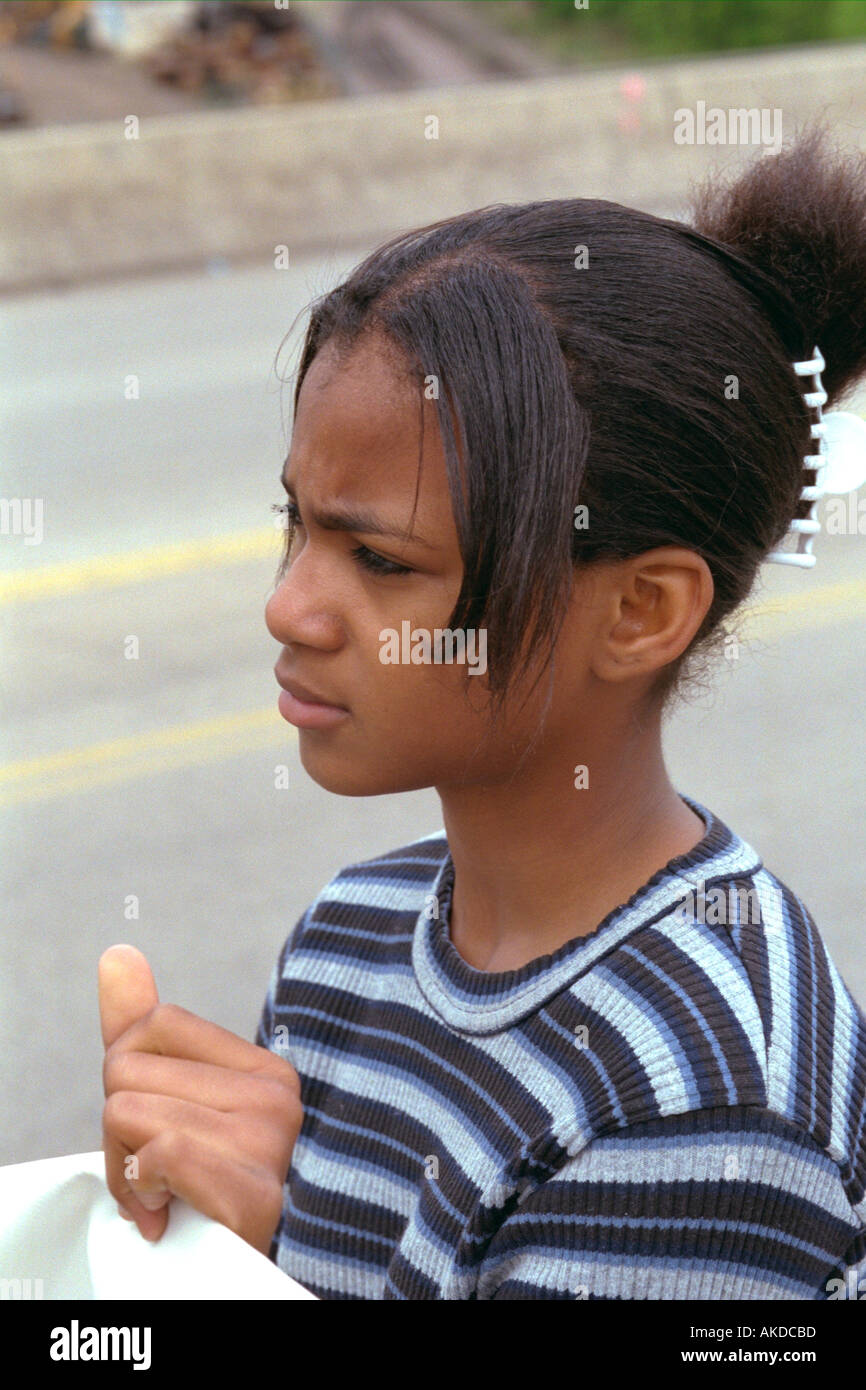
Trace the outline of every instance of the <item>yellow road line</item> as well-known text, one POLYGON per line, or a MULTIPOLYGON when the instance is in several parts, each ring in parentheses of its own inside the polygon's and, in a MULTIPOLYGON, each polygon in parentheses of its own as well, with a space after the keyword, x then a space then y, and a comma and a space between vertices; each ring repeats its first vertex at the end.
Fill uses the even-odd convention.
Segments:
POLYGON ((734 619, 735 624, 756 624, 775 635, 797 629, 805 631, 823 626, 840 616, 861 619, 866 616, 866 580, 858 579, 829 584, 794 594, 782 596, 748 609, 734 619), (840 613, 830 611, 839 607, 840 613))
POLYGON ((281 533, 275 528, 258 528, 212 538, 155 547, 29 570, 0 571, 0 604, 63 596, 88 590, 134 583, 202 568, 216 567, 259 559, 271 559, 276 567, 280 555, 281 533))
POLYGON ((298 732, 281 718, 273 705, 265 709, 157 730, 30 759, 22 759, 0 766, 0 805, 42 799, 187 766, 192 766, 276 745, 288 746, 298 732))
POLYGON ((85 765, 103 763, 149 752, 153 750, 195 744, 211 739, 231 740, 233 736, 241 735, 250 730, 269 726, 286 727, 273 702, 272 706, 254 711, 169 727, 89 745, 38 758, 17 760, 0 766, 0 785, 31 776, 51 775, 85 765))
POLYGON ((249 736, 228 748, 220 745, 207 745, 160 756, 152 756, 143 764, 128 763, 102 767, 73 777, 63 776, 56 780, 14 788, 7 793, 0 792, 0 806, 47 799, 73 793, 85 792, 103 786, 156 775, 161 772, 196 766, 269 747, 275 747, 280 740, 285 747, 286 737, 284 732, 275 730, 256 736, 249 736))

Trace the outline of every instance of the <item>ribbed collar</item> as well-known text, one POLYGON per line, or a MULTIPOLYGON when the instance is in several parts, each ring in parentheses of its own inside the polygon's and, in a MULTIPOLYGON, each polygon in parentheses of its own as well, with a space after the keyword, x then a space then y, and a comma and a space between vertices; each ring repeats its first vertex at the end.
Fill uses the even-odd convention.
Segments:
POLYGON ((415 925, 412 952, 413 967, 421 991, 435 1012, 454 1030, 488 1035, 513 1025, 590 970, 606 954, 638 928, 663 917, 700 884, 756 872, 763 864, 755 850, 705 807, 679 792, 681 799, 706 822, 706 836, 691 850, 670 860, 624 903, 611 911, 591 934, 569 941, 554 952, 537 958, 519 969, 501 972, 482 972, 466 962, 450 941, 449 926, 455 867, 446 841, 442 863, 432 888, 438 902, 439 917, 431 919, 422 911, 415 925))

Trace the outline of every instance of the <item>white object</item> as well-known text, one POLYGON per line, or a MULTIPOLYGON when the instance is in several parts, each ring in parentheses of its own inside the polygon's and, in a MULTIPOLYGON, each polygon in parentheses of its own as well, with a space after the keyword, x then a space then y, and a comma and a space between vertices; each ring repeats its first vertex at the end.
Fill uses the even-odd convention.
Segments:
POLYGON ((88 27, 90 36, 99 46, 111 49, 128 57, 136 57, 148 51, 180 31, 187 25, 194 14, 196 6, 193 0, 92 0, 88 13, 88 27))
POLYGON ((796 551, 771 551, 766 557, 766 561, 801 567, 813 567, 817 561, 811 550, 814 538, 821 528, 815 516, 816 503, 826 494, 843 495, 860 487, 866 479, 866 421, 850 412, 832 411, 824 415, 821 409, 828 399, 820 377, 827 364, 819 348, 815 345, 812 358, 791 364, 798 376, 811 376, 813 389, 803 394, 807 406, 816 412, 817 418, 811 427, 812 438, 818 440, 818 452, 804 455, 803 469, 816 471, 815 484, 802 487, 801 498, 812 503, 806 517, 792 521, 787 534, 797 534, 798 540, 796 551))
POLYGON ((825 465, 817 482, 827 494, 845 494, 858 488, 866 481, 866 420, 851 412, 835 411, 823 416, 824 434, 828 449, 825 465))
POLYGON ((134 1224, 121 1218, 105 1182, 103 1152, 96 1151, 1 1167, 0 1172, 0 1296, 5 1298, 160 1300, 277 1300, 316 1299, 315 1295, 293 1280, 241 1238, 177 1198, 172 1198, 166 1232, 157 1243, 145 1241, 134 1224))

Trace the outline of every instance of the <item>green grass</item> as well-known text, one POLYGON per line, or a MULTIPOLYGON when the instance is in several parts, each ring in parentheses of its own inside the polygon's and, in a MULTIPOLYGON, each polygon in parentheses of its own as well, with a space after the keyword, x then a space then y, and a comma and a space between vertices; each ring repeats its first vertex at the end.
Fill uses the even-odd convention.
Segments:
POLYGON ((485 18, 517 37, 536 44, 548 57, 566 64, 607 62, 836 41, 866 39, 866 0, 590 0, 587 9, 576 9, 573 0, 484 0, 485 18))

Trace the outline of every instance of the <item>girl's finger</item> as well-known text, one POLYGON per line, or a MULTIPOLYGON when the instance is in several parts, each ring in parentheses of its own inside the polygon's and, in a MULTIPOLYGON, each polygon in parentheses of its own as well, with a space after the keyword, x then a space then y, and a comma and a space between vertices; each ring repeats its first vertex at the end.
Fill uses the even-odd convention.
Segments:
POLYGON ((103 1110, 103 1141, 107 1185, 115 1200, 128 1210, 145 1233, 157 1227, 164 1229, 165 1215, 148 1213, 137 1195, 142 1191, 163 1189, 184 1197, 200 1210, 205 1210, 203 1203, 211 1201, 202 1169, 197 1163, 195 1155, 206 1148, 212 1153, 222 1152, 227 1167, 256 1170, 260 1167, 285 1174, 303 1115, 299 1105, 296 1114, 274 1115, 272 1123, 246 1122, 242 1115, 231 1115, 184 1100, 141 1092, 125 1091, 112 1093, 103 1110), (142 1173, 142 1150, 156 1141, 161 1164, 160 1172, 142 1173), (196 1192, 196 1201, 186 1194, 196 1192))
POLYGON ((198 1061, 240 1072, 280 1076, 300 1094, 300 1082, 294 1069, 285 1059, 235 1034, 176 1005, 166 1004, 149 1011, 146 1017, 131 1023, 122 1037, 123 1050, 161 1054, 183 1060, 198 1061))
MULTIPOLYGON (((260 1165, 226 1147, 224 1142, 175 1129, 162 1129, 133 1154, 125 1153, 126 1146, 108 1131, 104 1135, 107 1171, 127 1173, 122 1179, 122 1204, 147 1240, 159 1240, 168 1226, 171 1195, 180 1197, 196 1209, 242 1236, 263 1253, 267 1253, 282 1205, 282 1183, 275 1178, 273 1163, 260 1165), (149 1210, 145 1203, 152 1199, 161 1203, 158 1210, 149 1210)), ((116 1177, 108 1184, 116 1198, 116 1177)))
MULTIPOLYGON (((280 1215, 283 1195, 282 1185, 269 1168, 245 1162, 219 1145, 176 1131, 162 1131, 138 1151, 141 1190, 150 1193, 167 1189, 210 1218, 240 1234, 263 1253, 267 1252, 280 1215)), ((148 1221, 139 1224, 143 1234, 153 1239, 152 1231, 162 1234, 169 1219, 167 1208, 147 1215, 148 1221)))
POLYGON ((131 945, 116 945, 103 952, 98 965, 98 988, 101 1028, 104 1047, 108 1048, 133 1024, 139 1021, 159 1004, 155 981, 149 965, 143 954, 131 945))
POLYGON ((145 1238, 154 1240, 159 1238, 167 1225, 168 1215, 168 1205, 154 1212, 147 1209, 133 1189, 134 1177, 139 1171, 139 1159, 137 1154, 103 1127, 103 1149, 105 1160, 107 1186, 117 1203, 118 1213, 128 1221, 134 1221, 145 1238))
POLYGON ((103 1080, 106 1097, 118 1091, 133 1091, 166 1096, 190 1102, 226 1113, 251 1109, 255 1106, 285 1108, 296 1094, 278 1074, 252 1079, 249 1073, 235 1071, 208 1063, 184 1060, 153 1053, 112 1050, 106 1055, 103 1071, 103 1080))

